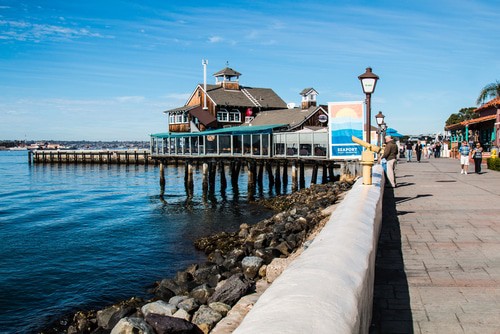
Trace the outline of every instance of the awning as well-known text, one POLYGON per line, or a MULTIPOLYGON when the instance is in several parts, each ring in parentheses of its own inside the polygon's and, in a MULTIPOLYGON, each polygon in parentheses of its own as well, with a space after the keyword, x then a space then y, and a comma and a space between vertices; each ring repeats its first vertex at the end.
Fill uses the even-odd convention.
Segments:
POLYGON ((201 107, 201 105, 199 105, 194 108, 189 110, 189 112, 192 116, 197 118, 201 124, 202 124, 207 127, 213 127, 217 125, 217 119, 209 112, 201 107))

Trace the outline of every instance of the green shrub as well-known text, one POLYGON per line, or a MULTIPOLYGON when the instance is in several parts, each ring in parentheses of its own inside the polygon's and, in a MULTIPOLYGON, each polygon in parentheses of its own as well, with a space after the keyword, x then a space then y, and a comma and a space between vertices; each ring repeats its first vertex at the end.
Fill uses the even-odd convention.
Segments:
POLYGON ((488 169, 493 170, 500 171, 500 158, 496 158, 496 157, 494 158, 489 158, 487 159, 487 163, 488 169))

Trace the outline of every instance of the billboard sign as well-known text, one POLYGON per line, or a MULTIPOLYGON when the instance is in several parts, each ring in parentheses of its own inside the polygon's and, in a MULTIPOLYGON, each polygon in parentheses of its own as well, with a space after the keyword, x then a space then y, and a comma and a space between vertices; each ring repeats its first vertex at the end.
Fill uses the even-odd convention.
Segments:
POLYGON ((364 101, 354 101, 350 102, 328 102, 330 157, 333 159, 360 159, 363 150, 361 146, 353 142, 351 138, 353 136, 363 139, 363 133, 364 123, 363 119, 364 105, 364 101))

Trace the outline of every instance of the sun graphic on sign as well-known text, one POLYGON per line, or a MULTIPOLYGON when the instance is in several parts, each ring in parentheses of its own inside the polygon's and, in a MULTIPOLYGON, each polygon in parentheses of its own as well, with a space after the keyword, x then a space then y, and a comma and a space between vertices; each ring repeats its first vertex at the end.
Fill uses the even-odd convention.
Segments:
POLYGON ((361 118, 362 116, 362 108, 358 105, 354 105, 350 106, 343 106, 338 110, 334 110, 334 117, 357 118, 361 118))

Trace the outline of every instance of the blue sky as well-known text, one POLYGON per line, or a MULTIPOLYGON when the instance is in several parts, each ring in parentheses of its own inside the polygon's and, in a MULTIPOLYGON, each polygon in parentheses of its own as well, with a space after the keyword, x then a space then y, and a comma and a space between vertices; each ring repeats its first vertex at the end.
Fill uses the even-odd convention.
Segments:
POLYGON ((358 77, 369 65, 380 78, 372 98, 372 114, 383 111, 388 125, 405 134, 441 132, 449 115, 464 107, 472 107, 482 87, 500 79, 499 6, 497 0, 461 0, 301 1, 148 1, 94 0, 78 1, 56 0, 0 0, 0 139, 67 140, 148 140, 150 133, 166 131, 166 118, 162 111, 183 105, 198 83, 203 81, 202 59, 208 59, 208 83, 214 83, 212 75, 227 65, 241 73, 240 84, 248 86, 271 88, 287 102, 300 103, 300 90, 311 86, 319 92, 318 103, 364 100, 358 77))

